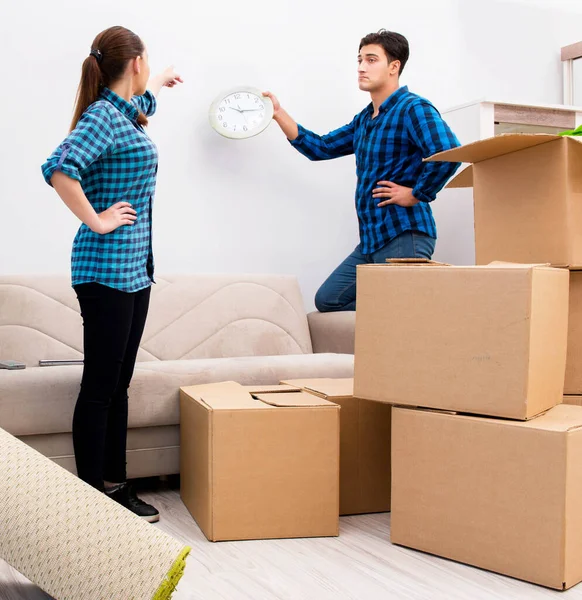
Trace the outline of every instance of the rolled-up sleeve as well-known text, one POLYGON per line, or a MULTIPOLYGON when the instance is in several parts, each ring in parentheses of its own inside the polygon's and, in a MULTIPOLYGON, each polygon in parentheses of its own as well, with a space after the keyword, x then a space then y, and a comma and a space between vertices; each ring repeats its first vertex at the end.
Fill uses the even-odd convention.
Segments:
POLYGON ((82 181, 82 175, 84 170, 101 157, 111 150, 114 144, 114 138, 110 114, 106 108, 95 105, 85 111, 74 130, 70 134, 57 148, 42 166, 42 172, 45 180, 50 186, 53 175, 57 170, 78 181, 82 181))
POLYGON ((133 96, 132 101, 135 106, 143 113, 148 117, 152 116, 156 112, 157 108, 157 101, 155 96, 150 90, 146 90, 145 94, 137 96, 133 96))

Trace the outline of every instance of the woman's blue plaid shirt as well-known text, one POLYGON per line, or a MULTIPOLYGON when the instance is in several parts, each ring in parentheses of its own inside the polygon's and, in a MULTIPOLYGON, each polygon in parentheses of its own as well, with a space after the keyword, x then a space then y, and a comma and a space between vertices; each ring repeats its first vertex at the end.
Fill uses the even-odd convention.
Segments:
POLYGON ((137 213, 137 221, 132 225, 124 225, 107 234, 97 234, 82 223, 73 242, 72 259, 72 285, 95 282, 126 292, 134 292, 152 285, 154 271, 151 235, 152 219, 152 205, 158 165, 158 155, 156 147, 137 120, 140 111, 150 117, 156 110, 156 97, 149 91, 142 96, 135 96, 130 103, 105 87, 99 99, 88 107, 75 128, 53 153, 42 167, 44 178, 49 183, 55 171, 61 171, 68 176, 79 181, 86 196, 98 214, 119 201, 129 202, 137 213))

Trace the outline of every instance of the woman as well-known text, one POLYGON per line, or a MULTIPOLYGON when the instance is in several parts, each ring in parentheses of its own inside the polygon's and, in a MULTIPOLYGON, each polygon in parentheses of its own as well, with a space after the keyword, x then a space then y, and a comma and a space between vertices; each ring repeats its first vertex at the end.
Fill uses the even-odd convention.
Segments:
POLYGON ((97 36, 84 62, 70 134, 54 152, 42 168, 45 179, 82 223, 73 243, 72 260, 72 283, 79 301, 84 327, 84 367, 80 392, 73 417, 73 440, 78 476, 150 523, 159 520, 158 511, 138 498, 126 481, 126 446, 128 411, 128 391, 146 319, 153 276, 153 260, 151 242, 151 219, 158 160, 157 149, 143 129, 156 108, 156 95, 163 86, 172 87, 183 80, 170 68, 148 81, 150 73, 146 48, 137 35, 122 27, 111 27, 97 36))

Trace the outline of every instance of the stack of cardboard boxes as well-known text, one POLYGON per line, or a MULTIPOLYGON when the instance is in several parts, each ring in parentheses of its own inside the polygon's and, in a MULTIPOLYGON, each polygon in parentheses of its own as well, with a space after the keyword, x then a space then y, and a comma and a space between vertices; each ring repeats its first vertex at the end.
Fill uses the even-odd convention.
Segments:
POLYGON ((338 535, 340 515, 392 511, 391 532, 392 542, 562 590, 582 581, 582 407, 562 403, 582 404, 582 174, 582 141, 546 135, 506 135, 452 150, 429 159, 473 163, 449 185, 474 187, 477 267, 460 267, 410 260, 358 267, 355 366, 355 380, 289 380, 277 386, 246 387, 233 382, 181 388, 181 497, 210 541, 338 535))
MULTIPOLYGON (((511 134, 491 138, 435 155, 430 160, 446 160, 473 163, 450 182, 448 187, 474 187, 476 263, 484 265, 494 261, 507 261, 519 263, 545 263, 570 270, 570 304, 568 350, 565 389, 566 396, 582 396, 582 137, 566 137, 544 134, 511 134)), ((566 403, 582 404, 582 398, 567 398, 566 403)))
POLYGON ((548 267, 503 264, 478 267, 402 264, 361 266, 358 273, 358 310, 356 320, 355 395, 392 404, 392 542, 552 587, 568 586, 582 579, 582 565, 575 565, 582 555, 567 544, 574 542, 582 552, 582 407, 562 405, 567 339, 568 271, 548 267))
POLYGON ((558 589, 568 588, 582 580, 582 407, 561 404, 564 393, 580 393, 582 380, 580 327, 577 301, 582 251, 582 145, 578 140, 544 135, 509 135, 482 141, 438 155, 432 159, 474 163, 451 184, 474 186, 477 267, 457 267, 429 264, 370 265, 359 268, 356 331, 355 393, 360 397, 396 404, 392 414, 392 542, 558 589))

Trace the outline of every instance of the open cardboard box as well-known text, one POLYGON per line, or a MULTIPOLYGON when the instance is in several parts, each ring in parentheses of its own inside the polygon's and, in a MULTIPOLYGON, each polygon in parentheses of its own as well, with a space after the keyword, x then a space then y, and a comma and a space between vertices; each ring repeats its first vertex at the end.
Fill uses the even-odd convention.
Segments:
POLYGON ((550 263, 555 266, 582 267, 582 141, 582 137, 545 134, 504 134, 436 154, 425 160, 472 163, 449 182, 448 187, 474 187, 476 264, 487 264, 495 260, 501 260, 522 263, 550 263))
POLYGON ((212 541, 325 536, 338 536, 339 529, 339 406, 306 392, 259 387, 254 395, 235 381, 180 388, 181 465, 181 498, 208 539, 212 541))

